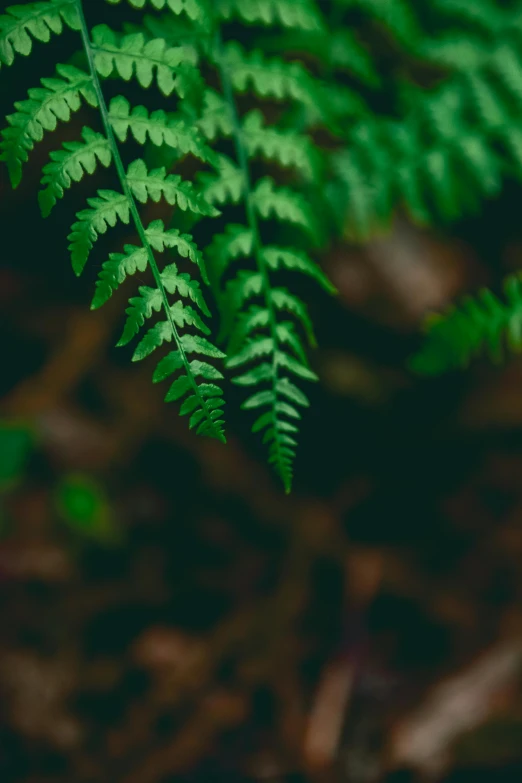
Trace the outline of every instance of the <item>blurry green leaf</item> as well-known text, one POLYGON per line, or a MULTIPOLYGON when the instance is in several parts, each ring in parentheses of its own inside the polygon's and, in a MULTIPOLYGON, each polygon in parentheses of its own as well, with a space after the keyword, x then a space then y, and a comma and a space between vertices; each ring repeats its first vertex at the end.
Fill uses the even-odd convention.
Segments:
POLYGON ((56 490, 56 499, 60 516, 75 532, 83 536, 103 540, 114 538, 114 528, 107 499, 101 487, 91 477, 80 475, 71 475, 61 479, 56 490))
POLYGON ((0 421, 0 491, 6 489, 22 477, 28 457, 33 447, 34 435, 28 424, 0 421))

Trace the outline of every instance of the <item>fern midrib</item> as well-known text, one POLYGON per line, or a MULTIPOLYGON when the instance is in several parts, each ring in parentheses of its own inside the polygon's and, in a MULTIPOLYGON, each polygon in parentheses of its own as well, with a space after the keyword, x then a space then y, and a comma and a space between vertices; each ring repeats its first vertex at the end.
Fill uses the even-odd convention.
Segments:
POLYGON ((111 148, 112 156, 124 194, 128 201, 132 218, 141 242, 147 253, 148 262, 156 284, 161 294, 163 307, 185 370, 187 377, 195 395, 199 401, 202 409, 211 429, 215 434, 218 440, 224 442, 225 438, 211 417, 205 400, 201 394, 198 386, 194 379, 189 362, 171 313, 170 305, 153 252, 147 237, 135 200, 128 182, 125 170, 110 120, 109 113, 94 62, 94 53, 83 9, 82 0, 75 0, 80 20, 80 32, 98 102, 104 128, 111 148))
MULTIPOLYGON (((235 100, 229 71, 223 56, 223 48, 221 34, 218 26, 215 36, 215 50, 217 54, 218 66, 225 99, 229 106, 233 127, 234 142, 239 166, 243 176, 246 195, 245 204, 248 225, 252 233, 254 254, 257 266, 261 275, 263 296, 269 316, 269 326, 270 336, 273 342, 272 373, 272 392, 274 396, 274 401, 272 405, 272 417, 274 429, 274 440, 276 444, 281 467, 284 463, 277 424, 276 403, 278 396, 277 386, 278 376, 278 365, 277 358, 279 343, 277 331, 277 320, 271 296, 271 289, 269 272, 262 253, 262 245, 259 228, 259 223, 252 204, 252 188, 249 164, 242 138, 242 131, 235 100)), ((287 479, 285 474, 283 481, 287 486, 287 479)))

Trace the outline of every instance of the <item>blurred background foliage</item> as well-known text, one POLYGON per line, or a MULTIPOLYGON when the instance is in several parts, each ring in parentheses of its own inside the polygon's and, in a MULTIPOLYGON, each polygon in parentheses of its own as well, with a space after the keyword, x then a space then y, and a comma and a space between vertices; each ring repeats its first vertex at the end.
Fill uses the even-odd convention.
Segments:
MULTIPOLYGON (((407 356, 420 344, 419 323, 427 310, 443 307, 459 294, 485 284, 497 287, 502 276, 522 266, 521 187, 506 169, 500 189, 471 217, 462 212, 427 229, 401 213, 373 238, 357 242, 349 231, 324 254, 323 265, 340 292, 336 301, 316 296, 311 304, 320 346, 312 360, 322 380, 313 391, 313 411, 304 419, 293 494, 286 498, 270 475, 242 417, 230 414, 228 447, 193 437, 150 381, 149 368, 132 365, 126 352, 113 349, 120 327, 123 299, 94 314, 88 311, 95 271, 74 279, 63 239, 77 205, 74 199, 43 223, 34 196, 41 169, 57 139, 48 139, 34 151, 24 184, 13 193, 1 168, 0 342, 2 349, 0 432, 0 780, 4 783, 259 783, 368 783, 520 781, 522 770, 522 365, 516 357, 502 368, 478 361, 467 373, 422 381, 405 370, 407 356)), ((29 87, 35 67, 23 61, 1 81, 2 105, 10 106, 29 87)), ((371 42, 386 63, 395 62, 389 39, 378 24, 371 42)), ((47 73, 55 54, 43 47, 38 68, 47 73)), ((77 134, 84 120, 80 112, 67 132, 77 134)), ((79 184, 78 201, 92 191, 79 184)))

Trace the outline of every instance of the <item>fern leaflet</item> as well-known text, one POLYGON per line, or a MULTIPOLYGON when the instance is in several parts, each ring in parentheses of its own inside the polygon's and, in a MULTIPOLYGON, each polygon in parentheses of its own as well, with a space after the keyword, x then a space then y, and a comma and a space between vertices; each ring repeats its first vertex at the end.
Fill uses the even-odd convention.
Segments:
POLYGON ((33 43, 32 38, 45 43, 49 41, 52 34, 61 35, 65 25, 74 30, 80 30, 80 23, 76 0, 49 0, 45 2, 37 2, 8 7, 6 13, 0 16, 0 62, 11 66, 17 53, 26 56, 31 53, 33 43))

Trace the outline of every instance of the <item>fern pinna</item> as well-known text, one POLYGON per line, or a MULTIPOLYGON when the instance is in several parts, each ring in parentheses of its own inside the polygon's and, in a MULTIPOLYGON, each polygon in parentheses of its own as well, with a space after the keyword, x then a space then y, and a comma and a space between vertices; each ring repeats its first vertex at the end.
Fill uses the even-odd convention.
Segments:
POLYGON ((173 349, 157 364, 154 382, 176 375, 165 399, 183 401, 180 414, 188 414, 196 432, 223 440, 221 372, 209 361, 225 357, 208 339, 209 330, 202 317, 210 315, 198 282, 173 263, 161 268, 156 254, 168 249, 193 262, 206 284, 210 278, 222 318, 221 335, 226 339, 226 364, 238 385, 250 390, 242 408, 259 411, 252 431, 261 431, 270 451, 269 457, 288 492, 291 485, 300 410, 310 404, 299 383, 317 379, 306 359, 304 340, 314 343, 312 324, 304 302, 277 281, 278 272, 299 271, 315 279, 327 292, 334 289, 305 249, 320 243, 319 223, 306 195, 321 176, 322 159, 308 131, 330 121, 327 86, 316 81, 303 65, 242 48, 236 41, 225 41, 227 22, 317 31, 324 23, 312 0, 128 0, 131 7, 165 12, 143 18, 121 34, 102 24, 88 31, 81 0, 52 0, 11 7, 0 19, 0 60, 9 66, 17 54, 30 55, 34 39, 45 42, 68 27, 80 33, 84 60, 57 66, 57 74, 29 92, 28 99, 17 104, 2 135, 1 157, 7 164, 14 187, 20 182, 22 168, 35 144, 85 103, 99 111, 103 133, 86 126, 79 141, 65 142, 44 168, 39 202, 46 216, 70 186, 101 166, 115 166, 119 190, 100 190, 78 214, 69 236, 73 269, 80 275, 96 239, 119 221, 133 224, 140 244, 125 246, 122 253, 112 253, 100 270, 92 307, 102 306, 127 277, 149 270, 155 285, 141 287, 130 301, 120 346, 132 340, 156 312, 162 317, 144 333, 135 350, 134 360, 141 360, 168 341, 173 349), (197 247, 192 236, 156 220, 145 226, 139 205, 162 199, 190 216, 192 224, 242 206, 245 220, 221 223, 204 254, 197 247), (172 150, 174 161, 190 153, 204 166, 193 183, 161 168, 149 168, 142 158, 124 165, 121 148, 127 139, 172 150), (123 94, 106 101, 102 81, 106 79, 136 80, 143 89, 155 85, 173 104, 172 112, 131 105, 123 94), (256 104, 246 113, 239 112, 235 96, 249 93, 272 100, 296 103, 302 111, 298 130, 269 122, 256 104), (286 174, 280 184, 272 176, 252 177, 251 160, 261 158, 286 174), (201 73, 217 75, 218 89, 207 87, 201 73), (272 241, 280 225, 285 241, 272 241))

